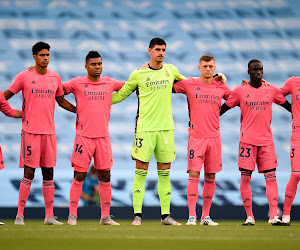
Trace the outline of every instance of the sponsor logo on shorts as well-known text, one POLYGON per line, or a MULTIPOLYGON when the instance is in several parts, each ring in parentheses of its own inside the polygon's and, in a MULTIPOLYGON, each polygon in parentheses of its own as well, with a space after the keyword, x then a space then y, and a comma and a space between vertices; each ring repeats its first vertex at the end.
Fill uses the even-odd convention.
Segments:
POLYGON ((169 193, 166 193, 166 195, 171 195, 171 192, 167 192, 169 193))

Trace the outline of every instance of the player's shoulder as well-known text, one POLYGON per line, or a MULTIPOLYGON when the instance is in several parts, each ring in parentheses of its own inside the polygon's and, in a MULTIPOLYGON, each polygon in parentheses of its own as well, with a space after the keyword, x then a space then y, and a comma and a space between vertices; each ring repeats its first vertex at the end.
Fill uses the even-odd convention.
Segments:
POLYGON ((172 64, 168 63, 164 63, 163 66, 165 68, 172 70, 178 70, 176 66, 172 64))
POLYGON ((295 83, 300 83, 300 76, 293 76, 289 78, 286 82, 295 83))
POLYGON ((62 77, 58 74, 58 73, 51 70, 47 69, 47 76, 55 77, 60 78, 62 77))

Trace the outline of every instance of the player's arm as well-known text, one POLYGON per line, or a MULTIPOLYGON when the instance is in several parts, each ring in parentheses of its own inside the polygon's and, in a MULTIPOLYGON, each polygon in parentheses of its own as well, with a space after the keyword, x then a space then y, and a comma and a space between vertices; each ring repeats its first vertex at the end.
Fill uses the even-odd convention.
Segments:
POLYGON ((231 109, 231 108, 224 103, 221 107, 220 112, 220 116, 221 116, 226 112, 231 109))
POLYGON ((290 102, 286 100, 283 104, 279 105, 281 106, 287 110, 288 111, 292 113, 291 103, 290 102))
POLYGON ((55 97, 56 100, 59 106, 71 112, 76 113, 76 107, 64 98, 64 95, 60 96, 55 97))
POLYGON ((3 93, 6 100, 10 99, 13 95, 14 97, 14 93, 10 92, 12 91, 7 90, 3 93))
MULTIPOLYGON (((16 118, 22 118, 22 112, 18 110, 12 108, 8 102, 6 101, 4 97, 1 98, 0 109, 6 116, 16 118)), ((2 95, 2 92, 1 93, 2 95)))
POLYGON ((138 80, 137 71, 134 71, 130 76, 128 80, 120 90, 112 95, 111 104, 115 104, 120 102, 127 98, 127 97, 135 91, 138 85, 138 80))
POLYGON ((64 90, 64 95, 68 95, 67 91, 64 85, 65 84, 62 84, 63 92, 64 90))

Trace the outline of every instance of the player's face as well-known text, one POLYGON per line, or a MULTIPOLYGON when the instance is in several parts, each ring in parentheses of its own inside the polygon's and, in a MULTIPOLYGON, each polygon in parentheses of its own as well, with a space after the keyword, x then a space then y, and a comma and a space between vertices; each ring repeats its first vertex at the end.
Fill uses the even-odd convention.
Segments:
POLYGON ((102 62, 102 58, 100 57, 98 58, 90 58, 87 62, 85 66, 86 70, 87 70, 88 74, 89 75, 93 77, 99 77, 101 75, 103 67, 102 62))
POLYGON ((257 80, 258 80, 262 79, 263 75, 263 67, 262 63, 258 62, 254 62, 256 63, 253 63, 249 65, 248 74, 250 75, 250 79, 257 80))
POLYGON ((213 77, 215 69, 216 69, 215 62, 214 60, 210 60, 209 62, 203 61, 200 62, 198 66, 199 71, 201 72, 201 76, 208 79, 213 77))
POLYGON ((50 58, 50 54, 49 50, 45 49, 44 49, 40 51, 35 55, 33 55, 34 60, 36 61, 36 65, 42 68, 46 68, 48 66, 50 58))
POLYGON ((162 62, 164 58, 166 50, 166 45, 156 45, 152 48, 148 48, 148 51, 151 57, 151 60, 153 60, 157 62, 162 62))

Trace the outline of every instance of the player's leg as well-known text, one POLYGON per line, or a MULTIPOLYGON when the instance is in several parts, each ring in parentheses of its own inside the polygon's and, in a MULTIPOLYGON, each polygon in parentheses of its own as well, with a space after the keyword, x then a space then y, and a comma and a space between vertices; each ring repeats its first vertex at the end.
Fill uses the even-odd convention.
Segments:
POLYGON ((205 139, 208 146, 205 154, 204 167, 205 176, 204 177, 204 184, 202 197, 203 203, 201 221, 201 225, 215 226, 220 225, 213 221, 210 217, 210 210, 212 202, 213 197, 215 192, 215 182, 216 174, 222 170, 222 165, 221 142, 221 137, 209 138, 205 139))
POLYGON ((282 221, 278 218, 277 214, 278 204, 278 187, 276 177, 277 160, 276 155, 274 143, 266 146, 262 146, 258 148, 258 153, 257 166, 259 172, 264 174, 265 179, 266 183, 266 195, 268 200, 269 206, 270 218, 268 222, 271 225, 283 225, 282 221))
POLYGON ((205 139, 201 139, 190 136, 188 142, 188 147, 187 154, 188 160, 187 169, 187 173, 189 173, 189 177, 187 187, 187 197, 189 213, 189 218, 186 225, 196 225, 197 217, 196 210, 196 206, 198 198, 199 192, 199 181, 201 169, 203 165, 204 161, 204 156, 207 149, 207 144, 205 139))
POLYGON ((186 224, 187 225, 196 225, 197 217, 196 210, 196 206, 198 198, 199 192, 199 184, 200 172, 189 169, 188 168, 189 176, 187 187, 187 197, 189 213, 189 218, 186 224))
POLYGON ((96 143, 96 147, 94 155, 94 163, 95 167, 98 171, 99 187, 99 193, 101 209, 101 214, 100 225, 120 225, 119 223, 115 222, 110 214, 111 198, 112 198, 111 183, 110 181, 111 173, 110 171, 113 164, 113 160, 111 144, 110 138, 108 135, 107 137, 103 137, 95 139, 96 143))
POLYGON ((133 205, 134 211, 134 219, 132 223, 132 225, 141 225, 142 217, 142 208, 143 200, 145 192, 145 180, 147 175, 149 162, 143 162, 137 159, 136 160, 136 166, 135 173, 132 190, 133 205))
POLYGON ((15 222, 16 225, 24 225, 24 208, 30 194, 31 184, 34 177, 35 169, 40 167, 40 157, 41 149, 40 151, 41 145, 41 136, 39 135, 32 134, 22 131, 21 138, 20 162, 20 168, 24 167, 24 175, 20 185, 19 191, 18 210, 15 222))
POLYGON ((285 223, 289 224, 290 222, 290 213, 293 202, 296 195, 297 189, 298 184, 300 180, 300 154, 297 152, 300 148, 300 141, 298 140, 291 140, 291 149, 290 153, 291 167, 292 169, 290 178, 288 183, 286 187, 284 204, 282 221, 285 223))
POLYGON ((157 161, 158 181, 158 194, 160 199, 161 209, 161 225, 177 225, 175 226, 182 225, 177 222, 172 218, 170 216, 171 190, 170 174, 171 162, 175 160, 175 153, 174 134, 174 130, 167 131, 155 131, 156 145, 154 150, 154 154, 157 161))
POLYGON ((154 149, 156 142, 156 138, 152 135, 156 132, 149 131, 144 132, 136 132, 131 153, 132 159, 136 160, 136 166, 135 173, 132 190, 133 205, 134 211, 135 216, 132 225, 141 225, 142 219, 142 207, 145 190, 145 180, 147 175, 149 162, 154 151, 154 149))
POLYGON ((22 180, 20 184, 19 193, 18 209, 15 222, 15 225, 24 225, 24 211, 25 205, 28 199, 30 192, 32 180, 33 180, 35 172, 35 168, 27 167, 29 166, 24 165, 24 175, 22 180))
POLYGON ((115 222, 110 214, 111 197, 112 197, 111 193, 110 170, 105 171, 103 170, 98 170, 99 186, 99 195, 101 203, 101 215, 100 224, 103 225, 120 225, 119 223, 115 222))
POLYGON ((243 143, 240 142, 239 149, 239 159, 238 163, 239 169, 241 173, 240 189, 241 197, 243 201, 245 211, 247 215, 247 219, 243 225, 246 226, 253 226, 255 223, 255 221, 252 209, 252 192, 250 184, 252 172, 255 170, 255 165, 257 157, 257 146, 252 145, 243 143))
POLYGON ((95 152, 96 146, 96 139, 81 136, 76 133, 75 137, 73 149, 72 154, 70 160, 74 169, 74 177, 71 185, 70 192, 69 208, 68 225, 77 225, 77 215, 78 205, 82 192, 84 181, 87 175, 90 163, 95 152))
POLYGON ((57 144, 56 135, 52 134, 53 135, 40 135, 41 141, 41 145, 40 149, 41 151, 40 164, 42 172, 43 180, 43 186, 42 190, 45 204, 45 216, 44 225, 60 225, 64 224, 58 221, 57 220, 53 213, 55 187, 53 178, 54 168, 56 164, 56 155, 57 153, 56 148, 57 144))
POLYGON ((74 178, 73 178, 70 190, 69 209, 69 213, 67 225, 77 225, 77 213, 79 201, 82 193, 83 184, 85 179, 87 175, 88 168, 83 168, 73 164, 74 170, 74 178))

